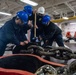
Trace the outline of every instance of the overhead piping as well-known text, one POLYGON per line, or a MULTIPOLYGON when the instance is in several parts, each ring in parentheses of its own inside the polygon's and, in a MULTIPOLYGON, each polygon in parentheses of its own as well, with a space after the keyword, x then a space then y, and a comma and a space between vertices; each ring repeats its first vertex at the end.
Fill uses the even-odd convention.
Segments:
MULTIPOLYGON (((65 21, 66 21, 65 19, 61 18, 62 19, 51 20, 51 22, 58 23, 65 21)), ((76 18, 76 16, 72 17, 69 17, 67 21, 72 20, 75 20, 76 18)))

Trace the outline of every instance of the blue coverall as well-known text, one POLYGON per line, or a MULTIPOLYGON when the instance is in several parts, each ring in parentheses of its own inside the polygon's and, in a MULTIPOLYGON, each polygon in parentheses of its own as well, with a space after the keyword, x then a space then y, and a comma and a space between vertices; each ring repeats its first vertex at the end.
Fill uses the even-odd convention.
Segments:
POLYGON ((15 18, 17 17, 14 17, 14 18, 6 22, 0 29, 0 55, 1 57, 4 53, 6 46, 8 43, 12 43, 18 45, 20 45, 20 41, 22 41, 23 41, 23 38, 26 39, 25 35, 23 34, 22 33, 21 27, 15 23, 15 18), (22 39, 22 40, 21 40, 21 39, 22 39))
POLYGON ((25 34, 27 33, 27 29, 28 31, 27 25, 23 25, 22 27, 21 25, 19 32, 16 32, 15 34, 18 40, 22 42, 27 40, 27 38, 25 34))

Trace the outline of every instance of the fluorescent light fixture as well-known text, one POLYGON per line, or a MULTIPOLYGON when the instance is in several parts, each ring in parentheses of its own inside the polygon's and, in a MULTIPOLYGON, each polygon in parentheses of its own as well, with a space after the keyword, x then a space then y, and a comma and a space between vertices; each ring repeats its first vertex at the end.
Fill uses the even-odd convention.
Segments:
POLYGON ((59 13, 58 12, 54 10, 54 12, 57 16, 59 13))
POLYGON ((0 23, 0 27, 2 27, 4 24, 5 23, 0 23))
POLYGON ((75 24, 76 26, 76 22, 72 22, 69 24, 75 24))
POLYGON ((57 25, 59 23, 54 23, 57 25))
POLYGON ((68 20, 70 18, 66 17, 63 17, 63 19, 68 20))
POLYGON ((30 0, 19 0, 21 1, 28 4, 33 6, 37 6, 39 4, 30 0))
POLYGON ((13 14, 2 12, 0 12, 0 14, 5 15, 11 16, 13 14))

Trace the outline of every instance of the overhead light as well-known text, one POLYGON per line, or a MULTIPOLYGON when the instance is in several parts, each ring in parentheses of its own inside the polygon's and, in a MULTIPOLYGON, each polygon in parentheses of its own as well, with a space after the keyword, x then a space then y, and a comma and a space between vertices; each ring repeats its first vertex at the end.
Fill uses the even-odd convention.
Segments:
POLYGON ((76 26, 76 22, 72 22, 69 24, 75 24, 76 26))
POLYGON ((0 23, 0 27, 2 27, 4 24, 5 23, 0 23))
POLYGON ((54 12, 57 16, 59 13, 58 12, 54 10, 54 12))
POLYGON ((21 1, 28 4, 33 6, 37 6, 39 4, 30 0, 19 0, 21 1))
POLYGON ((0 14, 5 15, 11 16, 13 14, 2 12, 0 12, 0 14))
POLYGON ((70 18, 66 17, 63 17, 63 19, 68 20, 70 18))
POLYGON ((59 23, 54 23, 57 25, 59 23))

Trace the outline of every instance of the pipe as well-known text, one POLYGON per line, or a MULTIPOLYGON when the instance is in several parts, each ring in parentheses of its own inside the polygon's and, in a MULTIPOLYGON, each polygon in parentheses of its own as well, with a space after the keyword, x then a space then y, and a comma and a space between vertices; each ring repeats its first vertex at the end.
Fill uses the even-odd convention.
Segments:
POLYGON ((61 19, 51 20, 51 22, 58 23, 65 21, 73 20, 76 19, 76 16, 72 17, 68 17, 70 18, 68 20, 62 19, 64 18, 61 19))

